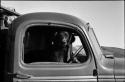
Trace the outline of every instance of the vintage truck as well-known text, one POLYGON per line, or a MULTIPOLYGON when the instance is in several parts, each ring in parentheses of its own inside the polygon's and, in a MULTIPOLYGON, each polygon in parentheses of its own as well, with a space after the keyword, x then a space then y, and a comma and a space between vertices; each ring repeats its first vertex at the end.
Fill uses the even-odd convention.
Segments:
POLYGON ((18 17, 9 25, 8 29, 1 29, 1 34, 6 35, 6 39, 3 35, 5 41, 5 45, 3 49, 4 54, 0 55, 4 55, 5 59, 4 70, 3 68, 4 76, 4 81, 7 82, 61 82, 69 82, 67 81, 74 82, 125 82, 125 58, 117 58, 111 53, 103 54, 103 53, 95 35, 93 29, 90 24, 76 17, 70 15, 59 13, 42 12, 38 12, 36 13, 31 13, 22 15, 18 15, 18 17), (51 42, 52 37, 52 33, 56 32, 61 31, 61 30, 70 32, 73 36, 74 36, 75 40, 74 42, 70 44, 70 54, 72 53, 74 58, 80 62, 72 62, 70 55, 69 58, 70 62, 65 63, 63 62, 56 62, 48 61, 48 56, 46 55, 50 55, 52 40, 51 42))

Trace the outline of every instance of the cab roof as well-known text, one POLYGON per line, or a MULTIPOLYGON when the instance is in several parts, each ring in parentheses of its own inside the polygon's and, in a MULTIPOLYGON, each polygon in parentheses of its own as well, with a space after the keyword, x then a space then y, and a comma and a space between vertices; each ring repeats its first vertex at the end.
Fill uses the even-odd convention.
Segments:
POLYGON ((85 21, 81 20, 78 18, 74 16, 60 13, 50 12, 37 12, 35 13, 31 13, 22 15, 18 17, 15 21, 20 22, 20 23, 25 22, 31 20, 36 21, 34 20, 39 20, 44 21, 53 22, 51 23, 58 21, 56 22, 60 22, 72 24, 79 26, 84 25, 87 23, 85 21))

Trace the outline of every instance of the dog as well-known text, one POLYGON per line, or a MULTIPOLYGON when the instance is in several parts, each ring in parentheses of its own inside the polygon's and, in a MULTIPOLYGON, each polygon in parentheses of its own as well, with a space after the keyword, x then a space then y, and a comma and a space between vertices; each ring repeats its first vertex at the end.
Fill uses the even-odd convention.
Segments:
POLYGON ((59 31, 61 32, 56 32, 54 33, 53 46, 53 61, 56 62, 62 62, 66 63, 67 62, 68 54, 69 46, 74 40, 73 39, 75 38, 71 39, 71 34, 69 32, 65 31, 59 31))

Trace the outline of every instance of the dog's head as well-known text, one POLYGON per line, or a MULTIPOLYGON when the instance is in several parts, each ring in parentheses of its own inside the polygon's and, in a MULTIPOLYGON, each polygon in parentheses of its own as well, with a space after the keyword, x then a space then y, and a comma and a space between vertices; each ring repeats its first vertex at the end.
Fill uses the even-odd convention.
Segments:
POLYGON ((68 45, 69 41, 70 41, 70 44, 72 42, 74 41, 72 39, 71 42, 70 40, 71 36, 71 34, 66 31, 59 31, 61 32, 57 32, 54 34, 55 38, 54 43, 58 45, 59 46, 60 46, 64 47, 68 45))

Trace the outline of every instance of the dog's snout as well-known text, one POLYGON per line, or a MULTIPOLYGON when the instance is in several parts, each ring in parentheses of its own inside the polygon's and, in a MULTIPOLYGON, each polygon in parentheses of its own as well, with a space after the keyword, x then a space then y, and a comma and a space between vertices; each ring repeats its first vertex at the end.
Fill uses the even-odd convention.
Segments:
POLYGON ((65 38, 62 39, 63 42, 67 42, 67 39, 65 38))

